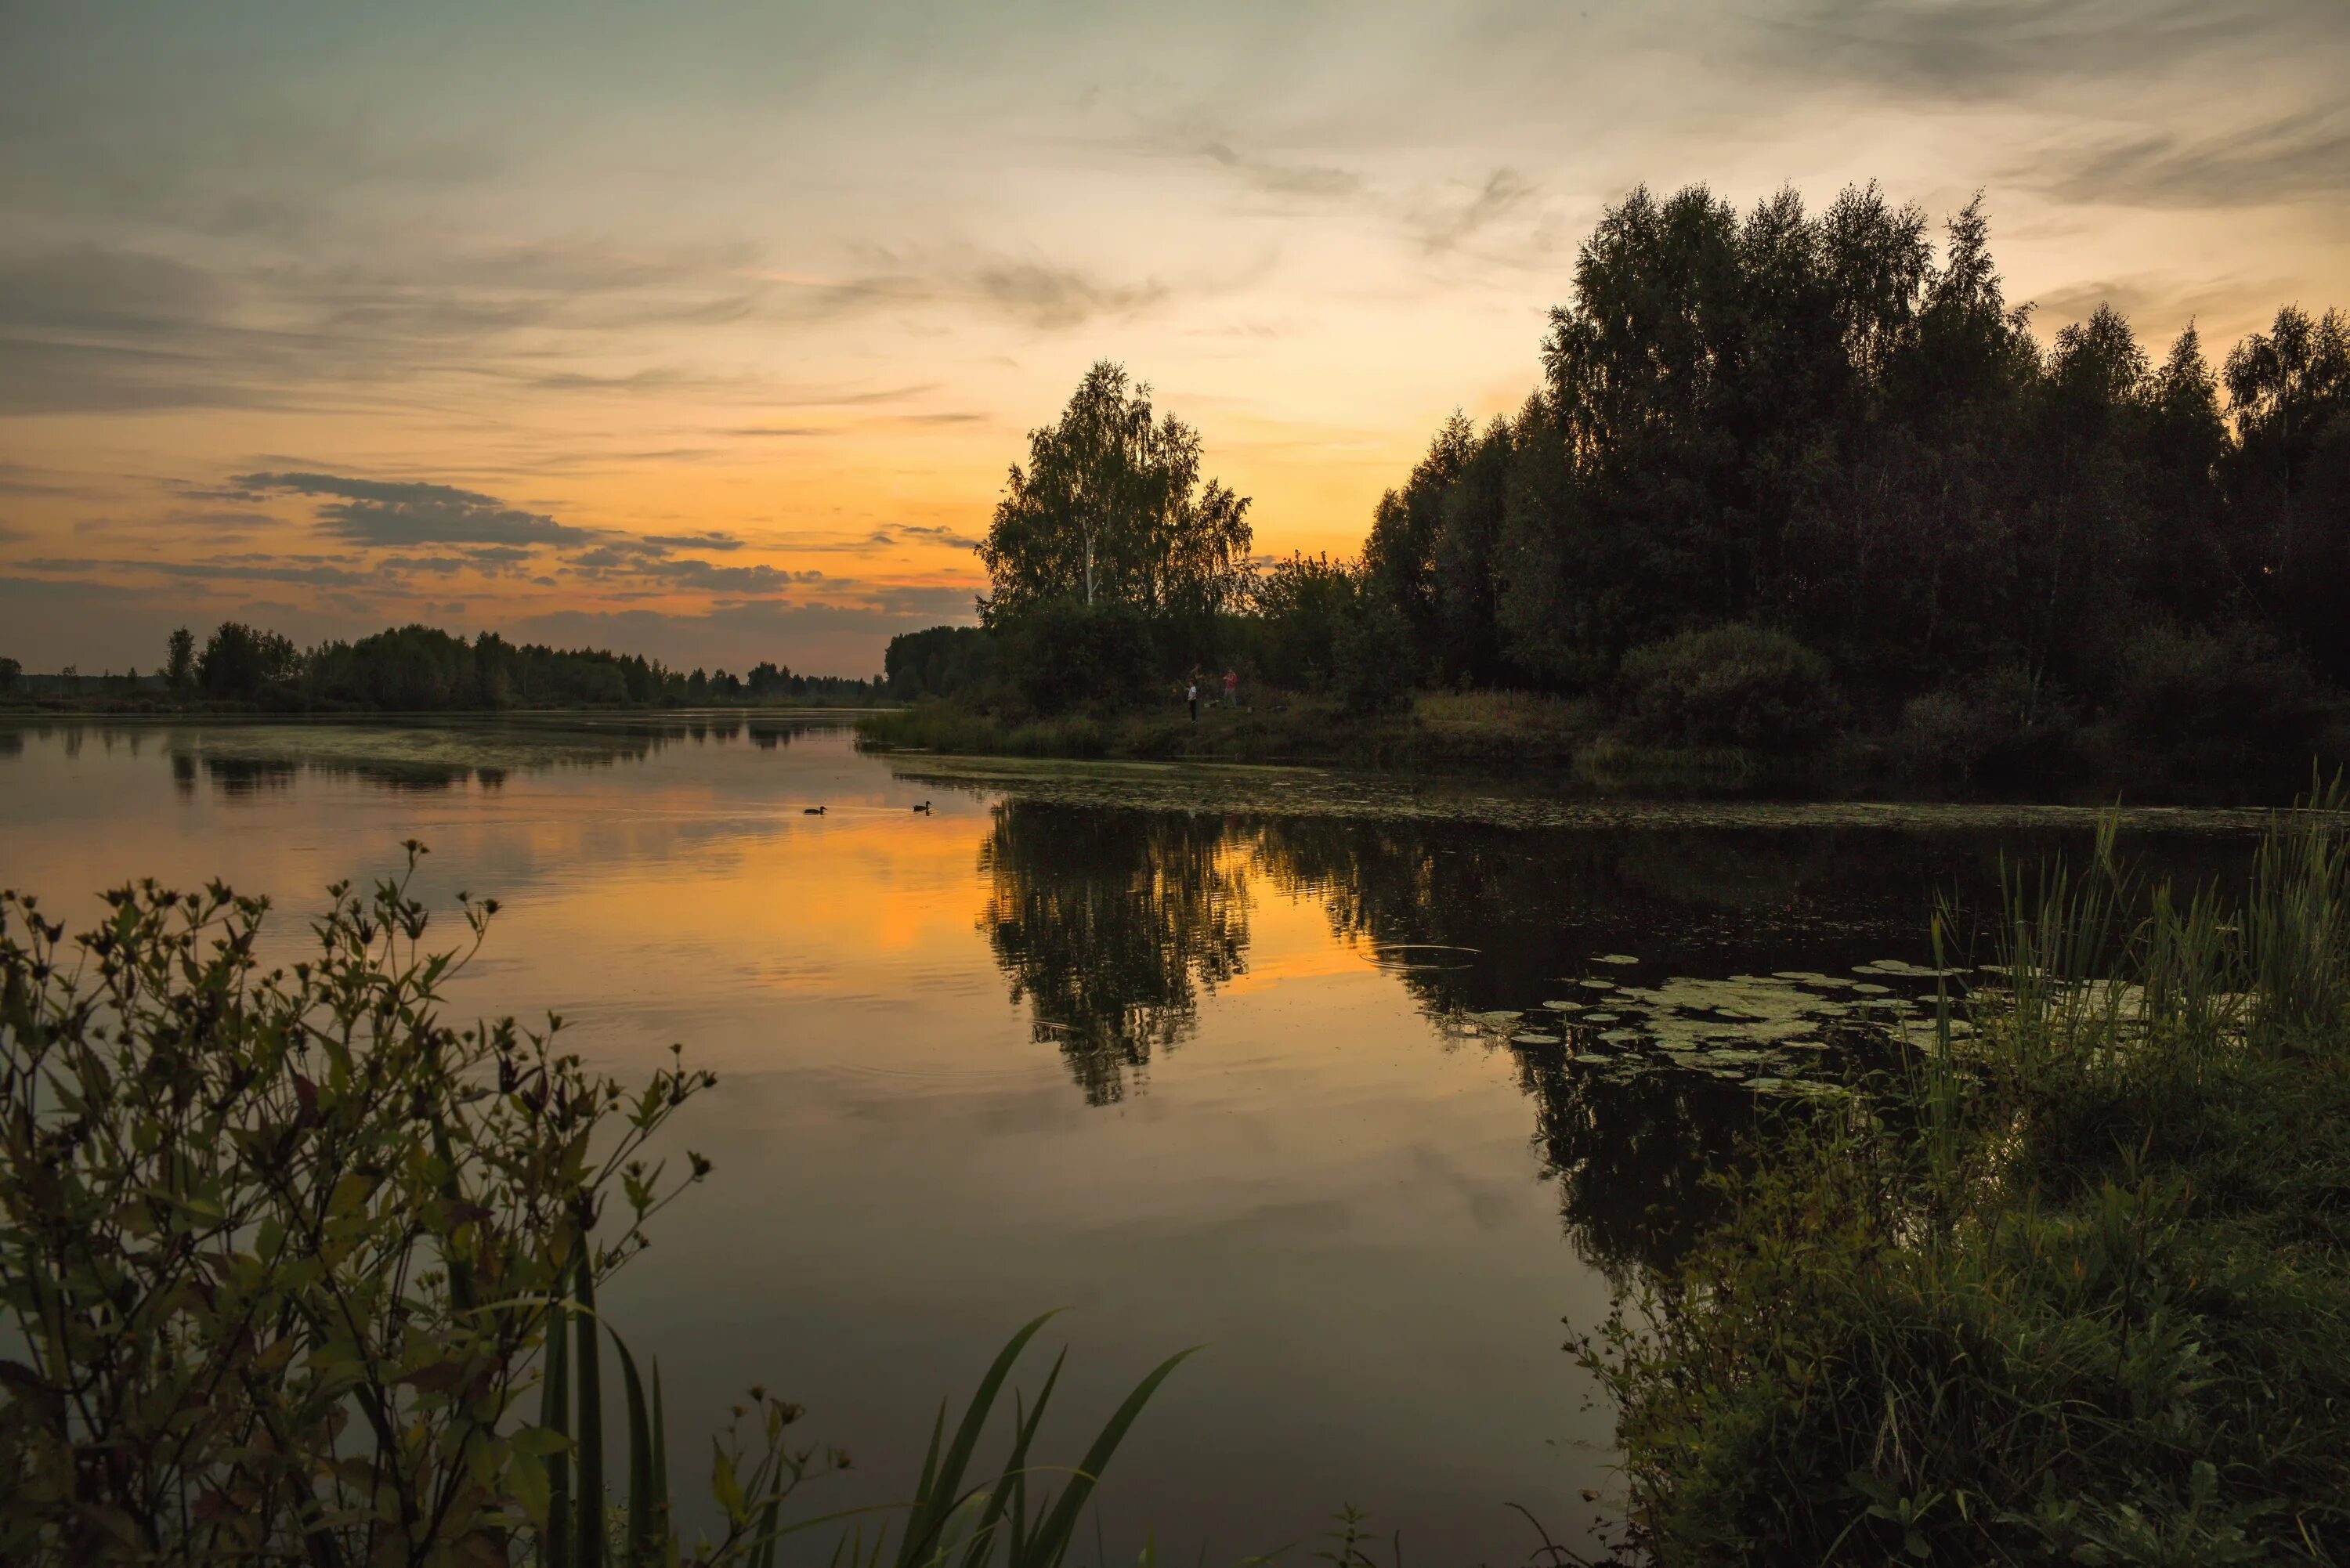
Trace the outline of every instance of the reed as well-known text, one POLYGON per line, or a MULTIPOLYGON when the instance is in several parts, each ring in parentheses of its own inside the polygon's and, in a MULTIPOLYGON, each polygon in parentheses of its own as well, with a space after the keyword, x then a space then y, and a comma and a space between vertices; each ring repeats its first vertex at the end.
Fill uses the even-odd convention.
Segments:
POLYGON ((795 1516, 794 1499, 805 1485, 837 1468, 839 1456, 785 1440, 801 1411, 755 1387, 728 1442, 713 1446, 712 1496, 723 1521, 719 1532, 688 1543, 673 1518, 658 1363, 648 1386, 625 1339, 596 1315, 592 1271, 583 1253, 570 1297, 552 1304, 541 1367, 540 1443, 546 1450, 546 1497, 536 1532, 517 1538, 507 1561, 549 1568, 674 1568, 691 1563, 774 1568, 790 1538, 828 1529, 838 1532, 829 1559, 837 1564, 929 1568, 1058 1568, 1076 1544, 1078 1521, 1119 1446, 1160 1385, 1191 1352, 1169 1357, 1135 1386, 1075 1466, 1040 1465, 1032 1451, 1066 1355, 1056 1356, 1034 1402, 1014 1394, 1002 1462, 984 1472, 974 1465, 1012 1375, 1052 1314, 1033 1319, 1015 1333, 991 1363, 947 1439, 947 1404, 941 1403, 918 1480, 903 1503, 795 1516), (619 1443, 628 1485, 617 1501, 604 1483, 605 1412, 596 1373, 598 1338, 608 1335, 619 1360, 625 1400, 619 1443))

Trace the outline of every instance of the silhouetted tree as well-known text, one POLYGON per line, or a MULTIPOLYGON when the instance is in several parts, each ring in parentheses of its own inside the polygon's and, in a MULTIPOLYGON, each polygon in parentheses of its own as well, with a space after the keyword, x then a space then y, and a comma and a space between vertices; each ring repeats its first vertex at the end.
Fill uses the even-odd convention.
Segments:
POLYGON ((167 658, 164 673, 169 689, 175 693, 184 693, 193 685, 195 671, 195 644, 191 628, 182 626, 170 634, 167 648, 167 658))
POLYGON ((1147 385, 1131 386, 1122 367, 1104 361, 1088 369, 1057 422, 1031 432, 1029 466, 1013 468, 980 554, 991 575, 991 593, 979 601, 983 622, 992 627, 1054 599, 1128 605, 1149 616, 1204 617, 1232 602, 1244 580, 1252 535, 1246 517, 1249 502, 1211 479, 1201 483, 1200 435, 1171 414, 1155 419, 1147 385))
POLYGON ((904 700, 950 697, 978 687, 989 678, 995 661, 995 639, 987 629, 975 627, 941 626, 894 636, 886 648, 883 678, 889 695, 904 700))
MULTIPOLYGON (((1846 191, 1816 215, 1784 191, 1742 215, 1701 186, 1662 198, 1639 189, 1608 210, 1577 255, 1571 300, 1552 312, 1541 386, 1513 418, 1479 430, 1456 412, 1370 518, 1362 579, 1402 624, 1394 660, 1416 680, 1536 686, 1629 702, 1628 656, 1688 633, 1744 626, 1823 657, 1845 722, 1886 729, 1921 714, 1945 734, 2123 722, 2123 683, 2136 648, 2199 649, 2179 669, 2241 695, 2263 670, 2284 683, 2248 732, 2305 738, 2306 687, 2288 672, 2297 661, 2350 681, 2350 322, 2288 308, 2212 373, 2191 327, 2157 364, 2119 313, 2103 306, 2040 348, 2002 287, 1979 199, 1949 219, 1939 252, 1917 207, 1893 207, 1873 185, 1846 191)), ((1258 601, 1269 619, 1305 613, 1285 597, 1258 601)))
POLYGON ((232 621, 223 623, 213 632, 194 667, 201 689, 212 696, 250 700, 296 675, 300 656, 290 639, 280 634, 232 621))

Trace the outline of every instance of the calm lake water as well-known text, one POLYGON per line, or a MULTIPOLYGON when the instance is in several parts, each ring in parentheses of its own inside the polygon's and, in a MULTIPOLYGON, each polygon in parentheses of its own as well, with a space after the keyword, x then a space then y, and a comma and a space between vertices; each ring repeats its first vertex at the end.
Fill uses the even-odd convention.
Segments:
MULTIPOLYGON (((676 1041, 722 1080, 681 1121, 717 1174, 657 1222, 654 1247, 609 1293, 607 1308, 666 1378, 673 1442, 690 1452, 740 1387, 759 1380, 809 1407, 808 1434, 847 1446, 860 1466, 815 1500, 837 1505, 903 1495, 938 1398, 964 1393, 1010 1330, 1047 1307, 1070 1346, 1058 1459, 1158 1358, 1199 1344, 1118 1458, 1101 1511, 1112 1557, 1144 1537, 1217 1561, 1310 1540, 1342 1502, 1366 1507, 1421 1561, 1522 1561, 1534 1540, 1512 1501, 1576 1540, 1607 1482, 1609 1417, 1560 1345, 1704 1215, 1701 1174, 1754 1128, 1849 1079, 1856 1027, 1913 1028, 1931 996, 1928 922, 1939 895, 1981 908, 2010 865, 2088 846, 2089 817, 2064 811, 1769 805, 1652 806, 1304 772, 1018 765, 861 755, 837 726, 732 716, 703 721, 543 720, 452 725, 0 724, 0 880, 89 915, 99 888, 144 875, 183 886, 214 877, 275 898, 287 955, 329 881, 389 872, 409 836, 432 846, 418 887, 444 908, 460 888, 504 901, 488 950, 453 989, 456 1012, 562 1012, 575 1049, 624 1078, 648 1072, 676 1041)), ((2157 812, 2132 820, 2138 852, 2190 877, 2239 872, 2251 817, 2157 812)))

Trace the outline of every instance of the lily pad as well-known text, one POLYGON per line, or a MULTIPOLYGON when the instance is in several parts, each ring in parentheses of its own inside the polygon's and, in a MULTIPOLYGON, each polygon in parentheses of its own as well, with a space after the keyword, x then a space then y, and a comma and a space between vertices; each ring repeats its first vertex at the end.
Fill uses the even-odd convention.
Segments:
POLYGON ((1920 965, 1898 959, 1882 959, 1854 966, 1855 972, 1922 979, 1946 978, 1962 973, 1964 970, 1955 967, 1937 968, 1920 965))
POLYGON ((1562 1036, 1532 1032, 1514 1033, 1510 1038, 1510 1043, 1514 1045, 1528 1046, 1555 1046, 1563 1044, 1562 1036))
POLYGON ((1636 965, 1642 961, 1635 956, 1618 953, 1599 955, 1590 961, 1594 962, 1619 966, 1636 965))

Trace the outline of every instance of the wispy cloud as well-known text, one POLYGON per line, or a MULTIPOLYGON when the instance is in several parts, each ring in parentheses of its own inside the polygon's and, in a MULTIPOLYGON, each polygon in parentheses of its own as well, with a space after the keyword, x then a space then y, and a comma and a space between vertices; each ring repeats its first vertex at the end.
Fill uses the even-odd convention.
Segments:
POLYGON ((1365 188, 1361 177, 1352 171, 1330 165, 1285 161, 1260 153, 1238 151, 1229 141, 1211 138, 1196 142, 1195 154, 1259 191, 1278 195, 1322 198, 1341 198, 1356 195, 1365 188))
POLYGON ((893 527, 896 535, 931 544, 965 549, 976 548, 981 542, 979 538, 951 527, 941 525, 899 524, 893 527))
POLYGON ((711 532, 686 535, 645 535, 642 542, 649 545, 667 550, 699 550, 724 552, 741 550, 744 543, 741 538, 725 533, 711 532))
POLYGON ((1420 212, 1414 220, 1423 247, 1432 252, 1451 250, 1469 242, 1493 224, 1525 207, 1539 193, 1539 184, 1511 167, 1496 167, 1464 199, 1420 212))
POLYGON ((2054 85, 2138 78, 2209 63, 2217 55, 2273 54, 2282 39, 2312 35, 2340 36, 2345 15, 2335 0, 2253 0, 2217 5, 2207 0, 1798 0, 1774 15, 1767 7, 1755 14, 1774 67, 1827 74, 1895 92, 1967 100, 2019 97, 2054 85))
POLYGON ((1154 278, 1129 284, 1112 284, 1072 268, 1033 264, 1000 264, 982 268, 973 279, 981 294, 1017 319, 1040 329, 1059 330, 1080 326, 1100 316, 1129 315, 1167 299, 1170 289, 1154 278))
POLYGON ((51 471, 0 461, 0 493, 37 498, 75 494, 80 487, 73 484, 55 483, 51 471))
POLYGON ((264 556, 200 563, 86 557, 73 558, 37 558, 18 563, 23 569, 66 574, 146 574, 174 579, 200 581, 299 583, 316 586, 357 587, 380 583, 379 575, 317 559, 287 561, 264 556))
POLYGON ((2350 196, 2350 112, 2336 108, 2294 114, 2234 131, 2196 134, 2171 130, 2074 149, 2052 149, 2008 172, 2016 183, 2038 185, 2064 201, 2187 210, 2223 209, 2350 196))

